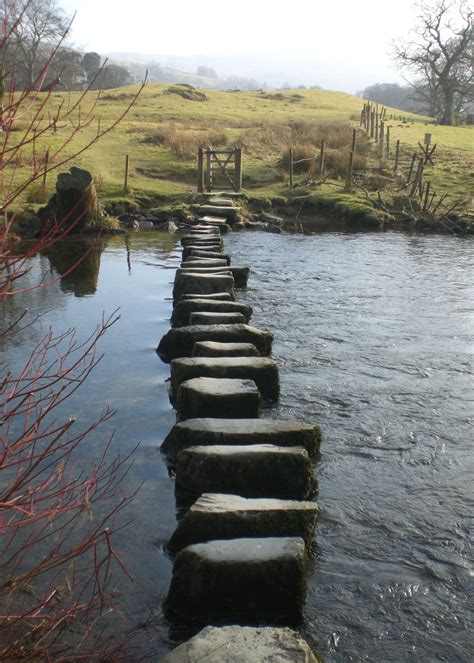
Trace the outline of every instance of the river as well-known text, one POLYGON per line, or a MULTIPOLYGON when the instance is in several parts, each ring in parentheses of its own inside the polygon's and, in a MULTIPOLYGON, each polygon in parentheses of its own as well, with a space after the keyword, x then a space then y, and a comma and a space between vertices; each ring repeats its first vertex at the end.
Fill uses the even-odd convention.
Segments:
MULTIPOLYGON (((250 233, 226 235, 225 245, 235 265, 249 265, 252 271, 248 290, 239 292, 239 300, 255 306, 252 324, 272 330, 275 336, 273 355, 281 369, 281 398, 277 407, 264 411, 267 417, 300 419, 321 424, 323 434, 322 453, 315 469, 319 484, 318 503, 321 509, 310 570, 304 634, 326 662, 469 663, 474 649, 474 571, 472 555, 472 519, 474 500, 473 408, 474 402, 473 358, 474 244, 470 238, 389 233, 335 233, 280 235, 250 233)), ((141 443, 123 488, 130 490, 145 482, 126 514, 133 522, 118 535, 117 546, 135 580, 133 586, 122 580, 124 621, 117 626, 148 622, 137 638, 138 651, 158 657, 177 643, 160 611, 173 567, 162 548, 175 526, 175 504, 172 484, 157 448, 175 420, 167 395, 168 368, 153 351, 169 326, 171 283, 180 260, 179 239, 162 233, 141 233, 105 239, 74 276, 26 294, 5 312, 11 320, 24 306, 58 331, 75 326, 80 337, 90 332, 102 315, 120 307, 121 317, 99 344, 105 357, 79 393, 67 404, 67 412, 87 424, 108 404, 118 412, 83 448, 84 457, 96 458, 114 428, 114 447, 126 453, 141 443)), ((83 250, 82 243, 68 242, 58 251, 33 258, 30 282, 63 272, 69 256, 83 250)), ((3 348, 12 365, 19 364, 40 332, 36 324, 3 348)))

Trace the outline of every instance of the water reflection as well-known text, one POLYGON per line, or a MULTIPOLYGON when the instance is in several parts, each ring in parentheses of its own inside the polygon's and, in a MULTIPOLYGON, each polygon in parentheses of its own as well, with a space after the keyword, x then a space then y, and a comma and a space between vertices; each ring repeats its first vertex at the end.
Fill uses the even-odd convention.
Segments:
POLYGON ((107 245, 107 238, 80 238, 59 243, 50 247, 42 253, 47 256, 52 270, 61 276, 60 283, 61 290, 66 293, 72 293, 79 298, 96 293, 99 275, 101 256, 107 245))

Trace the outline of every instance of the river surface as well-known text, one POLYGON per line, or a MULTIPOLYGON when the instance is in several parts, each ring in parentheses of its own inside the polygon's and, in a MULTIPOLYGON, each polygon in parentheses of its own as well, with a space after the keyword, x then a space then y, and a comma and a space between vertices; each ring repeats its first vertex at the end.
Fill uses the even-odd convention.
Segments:
MULTIPOLYGON (((467 663, 474 659, 474 576, 472 534, 474 491, 473 413, 474 409, 473 351, 474 247, 473 239, 384 233, 284 235, 248 233, 225 236, 225 245, 235 264, 252 267, 248 290, 239 292, 239 299, 254 306, 253 324, 269 329, 276 335, 273 354, 281 369, 281 398, 278 407, 264 411, 266 417, 299 419, 320 424, 324 433, 321 457, 316 466, 321 513, 311 562, 304 634, 326 662, 467 663)), ((120 307, 121 317, 99 344, 105 357, 79 393, 67 405, 67 412, 87 424, 108 404, 118 411, 83 447, 84 458, 96 459, 114 428, 114 447, 126 453, 141 443, 123 489, 130 491, 145 482, 126 515, 133 521, 117 538, 117 546, 136 582, 122 582, 124 621, 117 620, 118 634, 132 624, 147 623, 136 640, 139 653, 151 654, 156 661, 177 642, 161 612, 173 566, 162 550, 176 524, 173 486, 157 448, 175 420, 167 395, 168 368, 153 351, 169 326, 171 283, 180 259, 179 239, 160 233, 142 233, 105 239, 74 275, 17 299, 2 315, 11 320, 24 306, 59 331, 75 326, 80 338, 90 333, 103 314, 120 307)), ((84 250, 82 243, 66 242, 58 252, 33 258, 30 282, 63 272, 73 255, 84 250)), ((19 364, 41 331, 35 324, 2 349, 13 365, 19 364)))

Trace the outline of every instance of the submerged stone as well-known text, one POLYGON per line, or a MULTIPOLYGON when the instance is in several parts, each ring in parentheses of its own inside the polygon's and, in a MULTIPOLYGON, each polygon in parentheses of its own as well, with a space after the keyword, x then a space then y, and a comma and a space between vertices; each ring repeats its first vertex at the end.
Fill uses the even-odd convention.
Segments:
POLYGON ((296 446, 305 448, 310 455, 314 456, 320 448, 321 432, 319 426, 303 422, 288 420, 258 419, 235 419, 197 418, 178 423, 173 427, 164 440, 161 446, 161 450, 171 462, 175 461, 178 453, 185 448, 192 446, 269 444, 280 446, 296 446))
POLYGON ((214 312, 199 311, 190 313, 190 324, 193 325, 197 324, 201 325, 206 324, 226 324, 245 323, 246 321, 244 316, 239 312, 214 312))
POLYGON ((227 274, 201 274, 193 272, 181 272, 175 279, 173 290, 173 299, 180 300, 185 293, 202 294, 213 294, 224 291, 233 294, 234 280, 232 276, 227 274))
POLYGON ((252 380, 222 379, 203 377, 188 380, 182 383, 177 390, 176 407, 180 419, 186 419, 200 417, 221 417, 226 418, 251 417, 258 417, 260 413, 261 401, 260 391, 252 380))
POLYGON ((273 335, 269 332, 249 325, 237 324, 235 325, 196 325, 170 329, 162 338, 156 351, 165 362, 175 358, 182 357, 191 357, 193 350, 194 344, 199 341, 238 342, 253 343, 263 357, 271 354, 273 335))
POLYGON ((291 663, 318 663, 319 660, 311 650, 309 646, 298 632, 289 628, 234 626, 215 627, 208 626, 195 636, 169 653, 162 659, 162 663, 245 663, 291 663))
POLYGON ((248 305, 240 303, 220 300, 212 300, 208 298, 196 298, 192 299, 188 299, 177 302, 173 310, 171 321, 172 327, 180 327, 190 324, 190 314, 194 312, 201 311, 220 313, 240 313, 244 318, 245 323, 249 322, 252 312, 252 308, 248 305))
POLYGON ((264 498, 246 498, 236 495, 205 493, 193 504, 179 524, 166 547, 170 552, 175 553, 189 545, 216 539, 230 539, 244 537, 266 537, 297 536, 304 540, 309 551, 313 537, 319 509, 315 503, 306 501, 272 499, 264 498))
POLYGON ((301 447, 279 447, 268 445, 229 446, 225 445, 188 447, 178 454, 176 465, 176 491, 183 496, 198 496, 204 493, 221 493, 237 495, 245 497, 269 497, 283 499, 307 499, 315 490, 316 485, 310 460, 306 450, 301 447))
POLYGON ((176 556, 170 588, 164 607, 168 617, 188 623, 207 623, 229 621, 241 624, 270 623, 296 624, 302 618, 305 595, 306 554, 304 541, 296 537, 279 538, 244 538, 190 545, 176 556))
POLYGON ((197 342, 194 347, 192 357, 230 357, 259 356, 259 353, 257 349, 253 344, 247 343, 221 343, 209 341, 207 342, 197 342))
POLYGON ((257 386, 264 400, 276 401, 279 396, 279 376, 278 367, 275 361, 266 357, 221 357, 217 358, 201 357, 193 357, 189 358, 177 358, 171 361, 171 385, 174 395, 181 383, 193 378, 202 377, 253 380, 257 386))

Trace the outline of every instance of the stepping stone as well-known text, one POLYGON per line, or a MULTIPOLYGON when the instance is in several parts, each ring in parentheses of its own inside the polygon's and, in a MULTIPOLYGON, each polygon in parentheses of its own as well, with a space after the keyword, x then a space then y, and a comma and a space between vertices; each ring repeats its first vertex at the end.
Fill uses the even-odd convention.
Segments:
POLYGON ((224 267, 228 266, 226 260, 217 258, 216 259, 202 258, 189 258, 180 264, 180 268, 195 267, 224 267))
POLYGON ((181 238, 181 246, 195 246, 199 247, 204 246, 204 247, 211 246, 223 247, 223 243, 221 238, 216 236, 205 237, 197 236, 185 236, 181 238))
POLYGON ((221 324, 246 323, 245 316, 238 312, 214 312, 198 311, 190 314, 190 318, 189 325, 216 324, 221 324))
MULTIPOLYGON (((182 357, 191 357, 195 343, 201 341, 234 342, 254 343, 261 356, 270 356, 272 348, 273 336, 270 332, 249 325, 237 324, 235 325, 195 325, 170 329, 162 338, 157 348, 157 352, 164 361, 170 361, 175 358, 182 357)), ((183 293, 182 299, 189 295, 183 293)), ((229 278, 227 277, 213 277, 217 278, 229 278)))
MULTIPOLYGON (((203 299, 207 301, 226 301, 233 302, 234 298, 233 293, 221 292, 222 293, 202 294, 203 295, 198 294, 186 293, 181 296, 181 301, 192 301, 198 299, 203 299)), ((176 306, 178 303, 174 302, 172 306, 176 306)))
POLYGON ((255 383, 251 380, 227 379, 220 379, 203 377, 188 380, 180 384, 177 390, 176 407, 180 419, 184 419, 213 416, 211 417, 236 418, 240 417, 249 418, 258 417, 260 413, 261 401, 260 393, 255 383))
POLYGON ((188 230, 189 235, 200 235, 215 236, 219 236, 220 232, 219 228, 217 228, 211 225, 197 225, 192 227, 188 230))
POLYGON ((314 654, 307 643, 297 631, 288 628, 235 626, 216 627, 208 626, 195 636, 166 655, 161 659, 161 663, 243 663, 243 652, 245 652, 245 663, 318 663, 319 659, 314 654))
POLYGON ((164 440, 160 449, 173 464, 178 454, 181 450, 191 446, 271 444, 279 446, 296 446, 305 448, 312 457, 319 451, 321 438, 320 426, 291 420, 256 419, 236 419, 198 418, 178 423, 173 427, 164 440))
POLYGON ((307 565, 304 540, 296 537, 270 538, 245 538, 211 542, 191 545, 176 555, 170 589, 164 605, 166 617, 187 623, 207 623, 227 621, 243 624, 268 623, 296 624, 302 617, 306 592, 305 579, 307 565))
POLYGON ((253 380, 257 386, 263 399, 269 401, 276 401, 279 396, 279 376, 278 367, 275 361, 266 357, 222 357, 218 358, 198 357, 192 358, 176 358, 171 361, 171 384, 173 396, 175 395, 179 385, 187 380, 203 377, 253 380))
POLYGON ((221 343, 209 341, 207 342, 197 342, 194 347, 192 357, 229 357, 260 356, 257 349, 253 344, 247 343, 221 343))
POLYGON ((176 277, 184 271, 192 271, 195 273, 228 273, 230 272, 234 279, 234 287, 239 289, 247 287, 248 280, 250 273, 250 268, 246 267, 212 266, 198 266, 194 263, 189 266, 184 262, 185 266, 178 269, 176 273, 176 277))
POLYGON ((227 223, 226 219, 216 216, 206 215, 198 219, 198 223, 203 224, 209 225, 213 227, 218 228, 223 235, 230 231, 230 227, 227 223))
POLYGON ((244 322, 248 323, 252 313, 252 308, 248 305, 229 301, 215 300, 203 297, 183 300, 177 302, 173 310, 171 321, 172 327, 178 327, 188 325, 190 321, 190 315, 192 312, 201 311, 221 313, 225 312, 230 313, 238 312, 244 316, 244 322))
POLYGON ((187 247, 184 247, 182 254, 183 261, 192 256, 195 257, 208 258, 217 259, 215 258, 226 260, 229 266, 231 262, 229 255, 223 253, 218 249, 213 249, 209 248, 205 250, 201 249, 194 248, 191 246, 187 247))
POLYGON ((208 204, 213 206, 222 207, 233 207, 234 205, 233 201, 231 199, 222 197, 212 197, 208 200, 208 204))
POLYGON ((199 207, 198 213, 204 216, 209 215, 213 215, 217 217, 221 217, 235 219, 240 211, 240 207, 218 206, 207 204, 199 207))
POLYGON ((263 498, 255 499, 225 494, 205 493, 193 504, 177 527, 166 547, 168 551, 175 553, 191 544, 200 543, 216 539, 222 540, 246 537, 301 537, 309 550, 311 546, 319 510, 315 503, 306 501, 284 500, 263 498))
MULTIPOLYGON (((199 496, 205 493, 222 493, 239 495, 243 497, 262 497, 283 499, 304 500, 315 492, 316 484, 310 459, 305 449, 301 447, 280 447, 272 445, 253 445, 237 446, 218 445, 214 446, 194 446, 183 450, 177 455, 175 491, 183 496, 199 496)), ((187 383, 183 383, 181 390, 187 383)))
POLYGON ((226 274, 206 274, 191 272, 184 272, 175 278, 173 290, 173 300, 180 300, 185 293, 204 294, 211 294, 224 291, 233 295, 234 281, 233 276, 226 274))

